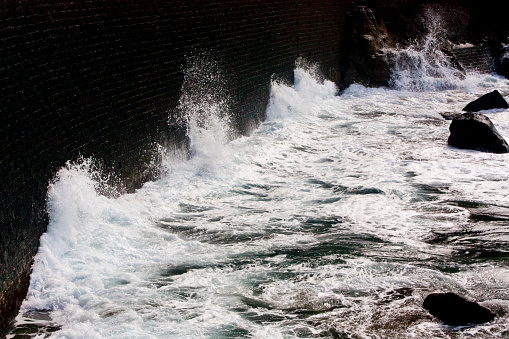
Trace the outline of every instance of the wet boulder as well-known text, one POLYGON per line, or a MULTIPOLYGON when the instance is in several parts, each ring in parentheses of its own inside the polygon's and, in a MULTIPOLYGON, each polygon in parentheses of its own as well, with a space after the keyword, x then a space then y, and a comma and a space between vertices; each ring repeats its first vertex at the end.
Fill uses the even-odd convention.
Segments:
POLYGON ((375 15, 371 8, 364 6, 355 6, 349 13, 349 17, 348 24, 350 33, 347 39, 347 44, 346 48, 348 51, 345 60, 345 73, 343 81, 345 85, 356 83, 360 83, 371 86, 387 86, 391 76, 391 70, 383 51, 390 41, 389 35, 382 20, 375 15))
POLYGON ((463 111, 470 112, 477 112, 482 110, 486 110, 500 108, 509 108, 508 104, 501 94, 496 90, 493 91, 482 96, 466 105, 463 109, 463 111))
POLYGON ((465 113, 454 117, 449 127, 450 133, 448 144, 455 147, 463 149, 469 149, 486 152, 499 153, 509 153, 509 146, 503 137, 498 132, 489 118, 484 115, 477 113, 465 113))
POLYGON ((469 301, 453 293, 449 292, 450 293, 434 293, 427 296, 424 301, 423 306, 432 315, 447 325, 454 326, 461 326, 486 323, 493 320, 495 316, 491 311, 477 303, 469 301))

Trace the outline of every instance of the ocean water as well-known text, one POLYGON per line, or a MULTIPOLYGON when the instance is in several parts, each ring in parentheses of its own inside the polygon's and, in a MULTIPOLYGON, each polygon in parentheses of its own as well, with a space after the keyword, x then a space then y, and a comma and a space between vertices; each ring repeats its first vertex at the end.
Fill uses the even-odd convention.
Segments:
MULTIPOLYGON (((332 82, 316 80, 314 68, 296 67, 294 85, 274 83, 266 120, 248 137, 232 138, 226 104, 213 95, 198 96, 195 92, 181 100, 191 140, 191 157, 169 151, 164 162, 166 173, 159 181, 149 182, 134 193, 113 198, 98 194, 107 183, 97 181, 92 159, 74 160, 58 172, 47 193, 50 221, 35 260, 29 292, 9 338, 481 338, 509 337, 509 156, 457 149, 447 145, 449 123, 439 113, 460 111, 468 102, 496 88, 508 99, 509 81, 490 74, 458 74, 445 62, 428 65, 414 49, 397 52, 416 64, 395 62, 392 88, 370 88, 354 84, 340 94, 332 82), (482 304, 498 315, 494 321, 483 325, 462 328, 444 326, 421 307, 428 293, 451 291, 482 304)), ((500 134, 509 139, 509 110, 483 111, 493 121, 500 134)))

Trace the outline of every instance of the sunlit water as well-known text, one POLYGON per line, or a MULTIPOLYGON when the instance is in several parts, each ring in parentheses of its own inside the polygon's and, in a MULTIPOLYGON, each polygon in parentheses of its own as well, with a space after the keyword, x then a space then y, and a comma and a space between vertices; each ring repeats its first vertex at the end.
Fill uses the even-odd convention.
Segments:
MULTIPOLYGON (((461 150, 447 146, 449 123, 439 113, 460 111, 468 102, 496 88, 508 98, 509 82, 493 75, 477 75, 445 79, 447 85, 412 75, 419 91, 407 91, 409 78, 400 74, 393 82, 394 89, 351 86, 338 96, 335 86, 327 81, 320 83, 302 68, 295 69, 295 85, 273 84, 267 119, 252 135, 230 141, 227 115, 212 104, 206 119, 199 121, 190 111, 188 121, 193 156, 188 160, 169 154, 166 162, 167 174, 160 180, 148 183, 134 193, 112 198, 99 195, 89 160, 81 161, 60 170, 48 193, 49 226, 42 238, 31 279, 30 289, 10 338, 34 337, 72 338, 256 338, 328 337, 337 338, 482 338, 509 337, 509 155, 461 150), (426 294, 448 290, 479 302, 498 315, 493 322, 473 327, 457 328, 444 326, 421 307, 426 294)), ((509 138, 509 111, 494 110, 485 112, 505 138, 509 138)))

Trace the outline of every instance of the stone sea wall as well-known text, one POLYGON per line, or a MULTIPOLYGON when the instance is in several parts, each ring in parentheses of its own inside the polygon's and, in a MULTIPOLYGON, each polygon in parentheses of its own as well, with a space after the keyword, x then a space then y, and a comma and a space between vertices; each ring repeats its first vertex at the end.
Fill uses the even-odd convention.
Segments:
POLYGON ((229 86, 235 123, 239 133, 244 133, 264 119, 264 112, 269 96, 271 76, 291 81, 295 60, 300 57, 319 62, 326 76, 338 81, 342 39, 350 0, 273 0, 269 1, 241 0, 145 0, 5 0, 0 3, 0 228, 0 332, 15 315, 27 289, 32 259, 37 250, 39 238, 47 226, 45 200, 48 184, 59 168, 69 160, 92 156, 100 162, 105 170, 115 172, 129 192, 154 175, 150 165, 153 160, 157 144, 170 145, 185 144, 185 127, 178 123, 179 117, 175 110, 180 96, 186 62, 195 55, 206 54, 212 57, 222 70, 229 86))

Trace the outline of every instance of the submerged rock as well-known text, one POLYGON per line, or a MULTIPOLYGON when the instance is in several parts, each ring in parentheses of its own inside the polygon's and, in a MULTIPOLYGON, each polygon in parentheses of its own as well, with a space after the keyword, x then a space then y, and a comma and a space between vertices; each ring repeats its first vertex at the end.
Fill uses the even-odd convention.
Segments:
POLYGON ((448 144, 462 149, 469 149, 486 152, 499 153, 509 153, 509 146, 503 137, 498 132, 489 118, 484 115, 476 113, 465 113, 454 117, 449 128, 450 134, 448 141, 448 144))
POLYGON ((423 306, 431 314, 447 325, 454 326, 460 326, 485 323, 493 320, 495 316, 491 311, 477 303, 469 301, 453 293, 449 292, 450 293, 434 293, 427 296, 424 301, 423 306))
POLYGON ((477 112, 483 110, 493 109, 500 108, 509 108, 508 104, 501 94, 496 90, 486 94, 471 102, 463 108, 463 111, 472 112, 477 112))

